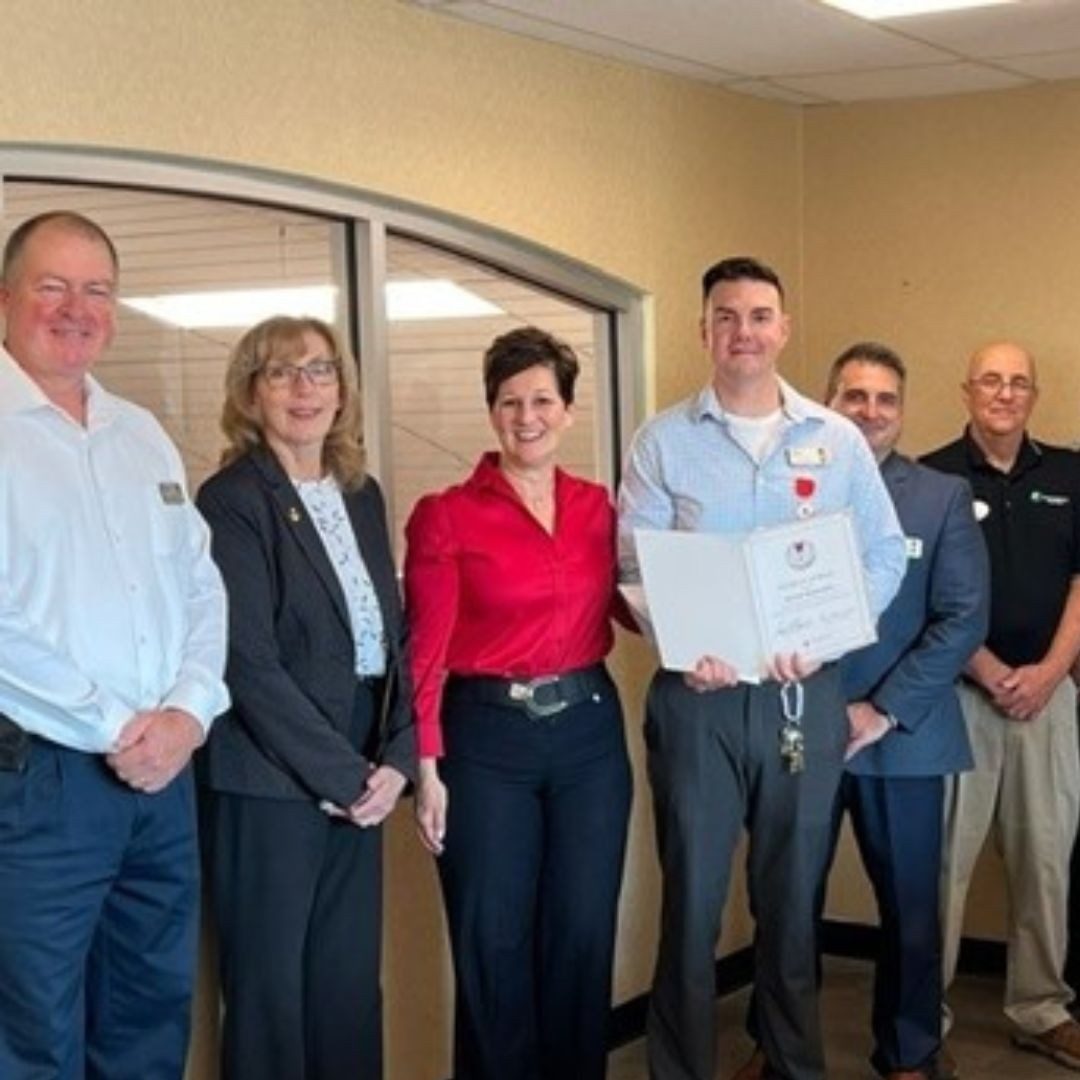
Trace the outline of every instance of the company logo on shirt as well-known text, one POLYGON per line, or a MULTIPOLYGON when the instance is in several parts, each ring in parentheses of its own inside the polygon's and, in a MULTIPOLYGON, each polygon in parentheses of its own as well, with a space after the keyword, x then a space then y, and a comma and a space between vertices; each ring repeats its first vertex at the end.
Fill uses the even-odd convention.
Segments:
POLYGON ((1046 493, 1038 490, 1033 490, 1030 494, 1029 498, 1032 503, 1058 507, 1067 505, 1071 502, 1068 495, 1062 495, 1046 493))

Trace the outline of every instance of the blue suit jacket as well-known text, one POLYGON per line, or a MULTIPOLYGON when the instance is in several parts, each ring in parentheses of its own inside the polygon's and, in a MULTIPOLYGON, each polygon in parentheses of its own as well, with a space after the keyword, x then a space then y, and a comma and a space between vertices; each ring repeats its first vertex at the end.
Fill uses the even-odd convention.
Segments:
POLYGON ((855 756, 847 765, 852 774, 884 776, 933 776, 964 770, 973 766, 971 752, 954 685, 966 661, 985 638, 988 623, 989 570, 983 537, 974 517, 971 491, 966 481, 930 469, 894 452, 882 463, 882 474, 908 541, 908 568, 899 592, 880 619, 877 643, 846 656, 840 665, 848 701, 868 700, 898 721, 898 728, 855 756))

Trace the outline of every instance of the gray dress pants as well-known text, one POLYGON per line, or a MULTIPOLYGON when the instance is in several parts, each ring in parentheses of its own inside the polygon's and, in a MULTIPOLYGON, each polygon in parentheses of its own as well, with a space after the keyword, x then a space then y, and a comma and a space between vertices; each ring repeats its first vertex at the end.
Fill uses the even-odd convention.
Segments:
POLYGON ((749 837, 747 873, 750 904, 755 920, 755 993, 761 1043, 769 1062, 767 1076, 789 1080, 825 1080, 825 1064, 818 1012, 816 898, 829 856, 833 807, 841 776, 848 728, 837 668, 831 665, 805 681, 805 770, 795 774, 785 771, 778 747, 783 718, 777 682, 699 693, 687 687, 680 674, 661 671, 654 678, 647 701, 645 733, 663 880, 661 936, 647 1025, 648 1056, 651 1080, 714 1080, 716 1059, 714 957, 735 849, 744 825, 749 837))

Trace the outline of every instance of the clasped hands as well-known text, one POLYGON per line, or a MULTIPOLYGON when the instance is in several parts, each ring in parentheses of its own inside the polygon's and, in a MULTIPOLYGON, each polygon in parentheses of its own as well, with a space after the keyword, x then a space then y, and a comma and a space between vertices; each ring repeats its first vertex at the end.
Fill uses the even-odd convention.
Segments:
POLYGON ((184 710, 169 708, 139 711, 122 727, 111 752, 104 758, 117 777, 133 789, 150 794, 163 790, 186 766, 192 754, 205 740, 205 730, 196 718, 184 710))
POLYGON ((327 800, 320 802, 320 808, 331 817, 346 819, 358 827, 365 828, 379 825, 389 816, 406 784, 406 777, 393 766, 381 765, 373 768, 369 771, 362 794, 349 806, 343 807, 327 800))
POLYGON ((984 647, 977 652, 968 664, 968 672, 984 689, 1000 712, 1011 720, 1023 722, 1032 720, 1044 710, 1060 681, 1067 676, 1067 672, 1046 658, 1039 662, 1012 667, 1002 661, 988 649, 984 647))
POLYGON ((990 694, 996 707, 1009 718, 1016 721, 1030 721, 1040 714, 1045 708, 1063 676, 1043 662, 1007 669, 984 686, 990 694))

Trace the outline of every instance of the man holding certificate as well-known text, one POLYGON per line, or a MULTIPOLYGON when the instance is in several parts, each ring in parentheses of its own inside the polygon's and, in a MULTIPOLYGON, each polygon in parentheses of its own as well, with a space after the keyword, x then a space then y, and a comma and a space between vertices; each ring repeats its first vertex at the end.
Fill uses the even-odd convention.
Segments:
MULTIPOLYGON (((837 668, 801 650, 774 655, 762 680, 705 647, 690 671, 660 670, 649 689, 645 732, 663 879, 661 938, 647 1028, 651 1080, 712 1080, 715 1074, 714 957, 733 853, 744 823, 749 832, 748 888, 757 926, 755 954, 757 1021, 766 1063, 763 1075, 794 1080, 825 1080, 825 1063, 817 1009, 816 892, 829 855, 832 810, 848 742, 848 720, 837 668)), ((712 366, 712 380, 699 393, 654 417, 634 437, 620 494, 620 568, 624 581, 640 579, 635 529, 738 535, 849 511, 872 619, 881 614, 897 590, 905 569, 905 542, 872 454, 857 428, 798 393, 777 375, 777 362, 791 331, 780 282, 773 270, 751 258, 733 258, 714 265, 703 277, 702 341, 712 366)), ((814 556, 813 545, 798 540, 786 549, 789 568, 814 556)), ((731 620, 745 620, 747 612, 732 604, 731 620)), ((773 585, 780 591, 791 579, 779 572, 773 585)), ((692 579, 683 590, 695 595, 692 579)))

